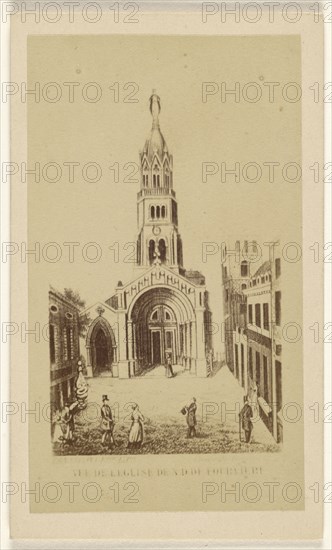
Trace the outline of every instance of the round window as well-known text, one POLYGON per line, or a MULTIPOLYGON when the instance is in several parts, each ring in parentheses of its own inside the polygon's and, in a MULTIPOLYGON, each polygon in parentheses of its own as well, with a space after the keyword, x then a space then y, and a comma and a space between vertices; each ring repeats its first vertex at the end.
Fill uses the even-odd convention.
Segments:
POLYGON ((57 313, 58 311, 58 307, 55 305, 51 305, 50 307, 50 311, 53 313, 57 313))
POLYGON ((69 312, 68 311, 65 315, 67 319, 73 319, 73 314, 69 312))

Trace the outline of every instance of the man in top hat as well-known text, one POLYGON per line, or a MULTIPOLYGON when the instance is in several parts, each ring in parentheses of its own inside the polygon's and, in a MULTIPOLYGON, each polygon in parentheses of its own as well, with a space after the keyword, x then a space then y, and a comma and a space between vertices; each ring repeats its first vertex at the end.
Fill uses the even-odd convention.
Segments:
POLYGON ((108 396, 103 394, 102 399, 103 404, 101 408, 101 428, 103 432, 102 439, 102 443, 104 446, 107 442, 109 447, 112 447, 114 444, 113 432, 114 426, 114 422, 111 409, 108 403, 109 403, 108 396))
POLYGON ((246 443, 250 443, 253 426, 252 419, 253 415, 253 411, 249 403, 249 401, 248 396, 244 396, 244 405, 242 409, 239 414, 240 419, 242 422, 242 427, 244 431, 245 435, 245 441, 246 443))

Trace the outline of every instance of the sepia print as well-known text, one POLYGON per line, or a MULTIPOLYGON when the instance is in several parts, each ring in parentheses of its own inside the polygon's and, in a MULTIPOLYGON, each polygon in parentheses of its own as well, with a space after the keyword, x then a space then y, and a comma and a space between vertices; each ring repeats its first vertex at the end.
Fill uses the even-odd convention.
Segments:
POLYGON ((269 259, 257 266, 258 249, 256 242, 236 241, 234 251, 225 243, 221 250, 220 302, 213 304, 224 312, 222 327, 226 352, 224 356, 213 348, 213 313, 205 278, 201 271, 185 268, 176 194, 176 177, 173 173, 173 157, 160 128, 161 99, 154 89, 148 103, 152 118, 152 128, 140 154, 140 189, 137 195, 137 221, 136 262, 134 279, 129 282, 118 281, 113 295, 85 308, 77 293, 67 288, 61 293, 52 288, 49 293, 51 381, 51 400, 54 416, 52 439, 56 454, 200 453, 247 452, 277 451, 282 439, 282 419, 278 414, 282 408, 281 317, 281 258, 275 256, 275 243, 271 246, 269 259), (241 403, 236 419, 231 422, 198 422, 198 406, 205 402, 241 403), (100 426, 94 417, 90 423, 84 411, 90 404, 97 408, 100 404, 100 426), (86 338, 80 355, 80 336, 86 338))
POLYGON ((323 265, 312 261, 312 243, 321 243, 322 192, 320 186, 307 183, 316 161, 321 163, 322 105, 312 102, 312 85, 322 78, 318 57, 323 44, 320 25, 306 19, 291 26, 278 19, 275 24, 220 23, 212 15, 203 23, 199 12, 159 10, 145 13, 136 26, 112 21, 112 9, 90 27, 86 21, 36 27, 29 19, 25 27, 15 18, 17 42, 13 43, 14 79, 21 84, 13 99, 13 156, 21 160, 12 186, 14 211, 13 240, 23 244, 12 257, 18 284, 26 293, 13 293, 13 312, 23 312, 29 327, 40 327, 41 336, 13 349, 15 399, 41 411, 40 422, 29 416, 26 426, 15 424, 21 447, 18 454, 13 441, 13 469, 31 487, 40 486, 40 499, 32 491, 14 514, 14 531, 27 536, 37 532, 53 538, 171 539, 299 538, 299 523, 311 539, 321 529, 321 506, 311 499, 310 487, 320 480, 321 424, 313 423, 311 404, 320 401, 322 387, 321 346, 312 342, 312 323, 321 321, 320 281, 323 265))

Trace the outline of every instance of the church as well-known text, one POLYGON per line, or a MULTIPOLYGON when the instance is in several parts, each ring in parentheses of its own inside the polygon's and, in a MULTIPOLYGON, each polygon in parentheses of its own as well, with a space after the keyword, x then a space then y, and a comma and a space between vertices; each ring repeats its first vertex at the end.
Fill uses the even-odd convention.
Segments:
POLYGON ((211 316, 204 276, 198 271, 186 270, 183 263, 183 247, 179 230, 178 207, 173 181, 173 159, 160 128, 159 117, 161 108, 160 97, 153 91, 150 100, 150 112, 152 116, 152 128, 140 156, 140 190, 137 196, 137 208, 138 224, 136 274, 135 279, 123 285, 120 280, 111 297, 86 309, 92 319, 86 335, 87 376, 111 376, 121 378, 137 377, 154 367, 165 364, 167 355, 171 354, 172 364, 182 365, 183 370, 199 377, 207 377, 210 373, 209 355, 212 348, 211 337, 211 316))

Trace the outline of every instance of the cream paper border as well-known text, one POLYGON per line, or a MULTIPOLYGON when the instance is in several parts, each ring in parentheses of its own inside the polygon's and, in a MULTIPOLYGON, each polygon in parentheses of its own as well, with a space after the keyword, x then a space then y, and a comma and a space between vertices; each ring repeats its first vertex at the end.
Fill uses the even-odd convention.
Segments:
MULTIPOLYGON (((314 23, 312 14, 303 15, 299 23, 290 25, 281 20, 272 24, 264 22, 254 24, 229 22, 221 24, 219 18, 202 25, 200 13, 162 11, 159 6, 158 12, 145 12, 139 25, 112 24, 111 19, 104 17, 93 26, 78 20, 74 24, 58 23, 53 26, 44 22, 33 24, 29 19, 22 25, 16 15, 12 19, 12 40, 11 81, 18 82, 26 81, 26 42, 28 34, 177 34, 196 35, 215 34, 253 35, 262 34, 300 34, 302 42, 302 88, 304 92, 302 106, 303 220, 303 325, 305 452, 305 488, 306 494, 305 511, 288 512, 229 512, 221 517, 220 512, 132 513, 102 512, 97 513, 35 514, 29 512, 29 504, 13 498, 11 513, 11 535, 16 538, 145 539, 279 539, 319 538, 322 533, 322 504, 314 502, 311 486, 322 481, 322 424, 313 422, 313 415, 309 407, 314 401, 322 405, 322 345, 314 343, 310 327, 316 319, 322 327, 323 299, 323 274, 322 263, 313 263, 310 245, 323 242, 323 190, 321 184, 313 184, 310 168, 316 161, 322 166, 323 144, 323 114, 322 103, 314 103, 309 88, 315 82, 322 82, 323 62, 323 23, 314 23)), ((21 423, 18 417, 13 417, 11 425, 11 481, 29 484, 28 451, 28 424, 21 423)), ((28 359, 25 344, 13 339, 11 351, 11 400, 17 402, 28 402, 28 359)), ((27 264, 12 261, 11 319, 15 322, 28 324, 27 264)), ((18 242, 27 241, 26 185, 12 185, 12 225, 11 241, 18 242)), ((26 104, 12 102, 12 159, 26 160, 26 104)))

